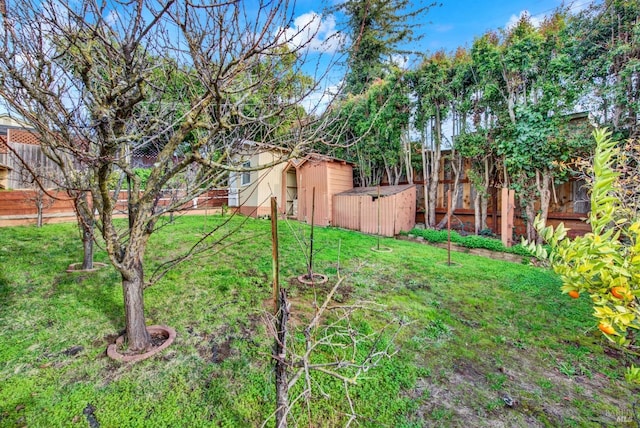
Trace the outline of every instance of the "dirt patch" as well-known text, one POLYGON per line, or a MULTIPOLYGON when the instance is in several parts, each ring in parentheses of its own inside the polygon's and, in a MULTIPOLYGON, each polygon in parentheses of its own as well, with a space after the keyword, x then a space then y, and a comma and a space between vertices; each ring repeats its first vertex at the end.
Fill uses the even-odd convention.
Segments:
MULTIPOLYGON (((238 355, 238 350, 235 342, 243 342, 247 343, 251 346, 261 346, 254 340, 258 335, 258 331, 262 322, 260 315, 256 314, 252 314, 248 318, 246 322, 241 322, 234 331, 230 324, 224 324, 213 333, 208 335, 198 336, 200 344, 197 347, 198 353, 202 359, 218 365, 228 359, 238 355)), ((190 334, 195 335, 191 327, 190 334)))
POLYGON ((619 423, 623 416, 633 423, 633 400, 623 393, 600 394, 611 389, 616 385, 603 374, 566 376, 557 369, 554 361, 541 361, 538 356, 513 349, 506 360, 498 362, 489 355, 474 360, 458 358, 446 366, 432 370, 433 375, 418 379, 414 388, 406 394, 421 403, 411 419, 420 420, 441 420, 442 426, 461 427, 506 427, 519 426, 530 427, 567 426, 572 421, 589 419, 597 426, 632 426, 619 423), (598 402, 599 414, 584 415, 586 409, 583 403, 591 403, 598 402))
POLYGON ((209 361, 215 364, 219 364, 226 360, 232 355, 232 350, 231 345, 232 339, 228 338, 221 343, 213 342, 210 349, 210 357, 209 361))

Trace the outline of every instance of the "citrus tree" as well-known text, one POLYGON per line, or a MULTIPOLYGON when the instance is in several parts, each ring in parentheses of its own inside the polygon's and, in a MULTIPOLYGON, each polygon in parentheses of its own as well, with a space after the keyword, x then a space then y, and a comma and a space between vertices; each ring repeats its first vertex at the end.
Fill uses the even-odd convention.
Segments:
POLYGON ((576 299, 583 293, 589 294, 593 302, 594 314, 599 323, 598 327, 607 338, 623 346, 633 345, 635 341, 635 330, 640 329, 640 218, 624 205, 620 196, 620 175, 614 165, 621 157, 617 143, 611 139, 611 133, 604 129, 597 129, 594 133, 596 148, 592 166, 593 174, 591 197, 591 211, 588 219, 593 231, 583 236, 568 240, 565 226, 561 223, 557 228, 545 227, 541 220, 536 221, 538 232, 553 249, 548 255, 540 245, 535 248, 539 256, 548 257, 555 272, 559 274, 563 281, 562 292, 576 299))

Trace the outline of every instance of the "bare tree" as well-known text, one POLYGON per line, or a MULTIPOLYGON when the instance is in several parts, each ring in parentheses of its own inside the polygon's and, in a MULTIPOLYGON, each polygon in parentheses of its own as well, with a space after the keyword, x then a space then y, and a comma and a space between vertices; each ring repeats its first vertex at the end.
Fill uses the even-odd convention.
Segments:
MULTIPOLYGON (((0 72, 0 95, 40 133, 43 149, 70 178, 76 170, 87 176, 78 190, 89 192, 97 215, 96 226, 101 232, 110 261, 120 273, 123 287, 127 338, 130 350, 140 352, 152 347, 145 323, 143 291, 147 284, 142 266, 146 247, 160 216, 181 206, 211 188, 225 182, 230 171, 244 171, 237 153, 246 149, 245 141, 252 140, 288 149, 274 163, 299 154, 322 130, 318 118, 310 118, 300 106, 315 88, 312 80, 301 78, 312 28, 290 29, 295 6, 285 0, 251 2, 165 1, 99 2, 94 0, 43 2, 32 0, 18 0, 6 3, 6 11, 1 11, 0 72), (113 220, 118 203, 109 185, 119 173, 127 191, 128 221, 124 229, 113 220), (158 200, 168 182, 189 173, 191 182, 188 190, 169 206, 159 207, 158 200), (152 147, 155 159, 145 188, 133 170, 132 155, 152 147)), ((265 150, 259 143, 254 150, 265 150)), ((263 164, 249 169, 269 167, 263 164)))
POLYGON ((25 194, 25 201, 34 205, 36 209, 36 227, 42 227, 44 214, 45 209, 51 208, 55 202, 55 199, 45 190, 40 186, 37 178, 35 177, 31 178, 25 177, 22 182, 29 182, 30 192, 25 194))
POLYGON ((292 407, 300 404, 309 406, 314 394, 326 395, 315 379, 316 376, 329 376, 343 383, 344 395, 348 408, 346 427, 356 420, 357 415, 349 393, 349 387, 356 384, 359 379, 386 359, 393 357, 397 351, 394 347, 396 338, 406 323, 401 320, 395 319, 367 335, 359 331, 352 323, 356 313, 364 311, 384 311, 386 307, 369 302, 355 302, 351 304, 333 304, 333 298, 345 279, 338 274, 338 279, 323 299, 321 304, 317 305, 317 295, 314 299, 314 315, 302 330, 303 340, 296 341, 296 337, 301 337, 290 330, 287 324, 291 309, 284 289, 280 289, 278 297, 278 310, 275 317, 267 317, 266 322, 269 331, 275 340, 274 352, 276 385, 276 411, 263 423, 264 427, 273 416, 276 428, 286 428, 292 407), (304 384, 303 391, 291 397, 289 392, 299 381, 304 384), (317 362, 317 355, 325 353, 330 354, 321 362, 317 362))

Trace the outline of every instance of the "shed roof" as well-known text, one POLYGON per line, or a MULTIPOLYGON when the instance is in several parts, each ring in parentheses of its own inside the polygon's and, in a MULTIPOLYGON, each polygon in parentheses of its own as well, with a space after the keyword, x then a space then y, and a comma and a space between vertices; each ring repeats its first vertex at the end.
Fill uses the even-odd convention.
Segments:
POLYGON ((317 153, 311 153, 301 158, 291 159, 288 163, 285 169, 288 169, 292 166, 296 168, 300 168, 303 164, 309 161, 314 162, 335 162, 343 164, 353 165, 353 163, 348 161, 317 153))
MULTIPOLYGON (((378 187, 377 186, 373 187, 357 187, 344 192, 337 194, 340 196, 347 196, 368 195, 374 197, 378 197, 378 187)), ((394 195, 415 187, 415 185, 407 184, 408 185, 386 186, 380 186, 379 188, 380 196, 382 197, 394 195)))

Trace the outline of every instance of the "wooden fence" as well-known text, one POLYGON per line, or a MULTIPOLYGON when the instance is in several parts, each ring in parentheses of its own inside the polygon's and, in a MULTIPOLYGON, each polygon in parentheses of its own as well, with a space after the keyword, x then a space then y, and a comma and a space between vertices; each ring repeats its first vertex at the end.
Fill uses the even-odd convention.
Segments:
MULTIPOLYGON (((36 224, 37 218, 37 212, 36 201, 38 197, 35 190, 13 190, 11 191, 0 191, 0 226, 7 226, 36 224)), ((43 223, 69 222, 75 220, 73 201, 64 191, 50 190, 43 197, 43 223)), ((212 189, 180 207, 182 212, 190 211, 197 212, 208 209, 217 209, 228 204, 228 191, 224 189, 212 189)), ((127 206, 127 192, 120 192, 115 210, 120 214, 126 214, 127 206)), ((174 191, 165 191, 158 202, 160 207, 169 206, 176 196, 174 191)))

